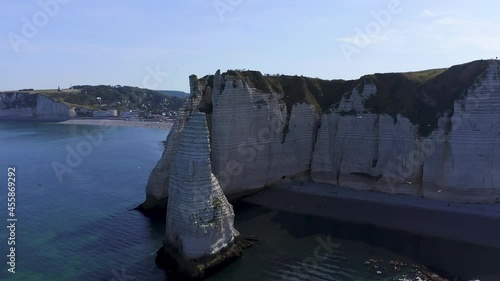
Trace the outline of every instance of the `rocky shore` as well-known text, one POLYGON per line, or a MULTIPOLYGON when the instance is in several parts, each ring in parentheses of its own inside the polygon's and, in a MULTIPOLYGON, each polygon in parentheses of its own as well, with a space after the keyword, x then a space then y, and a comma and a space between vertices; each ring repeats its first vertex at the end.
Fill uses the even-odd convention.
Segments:
POLYGON ((172 128, 173 122, 142 121, 138 120, 129 120, 131 121, 116 119, 91 119, 87 118, 83 119, 78 119, 74 118, 76 119, 71 119, 56 123, 59 124, 85 125, 104 126, 112 126, 131 127, 135 127, 157 129, 162 129, 166 130, 172 128))
POLYGON ((145 128, 165 130, 170 130, 175 122, 172 121, 163 122, 151 121, 147 121, 131 120, 129 121, 121 119, 96 119, 90 118, 58 119, 52 118, 44 119, 22 118, 0 118, 0 122, 17 123, 29 123, 33 122, 40 123, 61 124, 78 125, 105 126, 131 127, 140 128, 145 128))
POLYGON ((202 280, 216 273, 242 256, 242 249, 236 243, 222 250, 217 254, 200 258, 195 260, 186 259, 175 246, 166 244, 158 250, 155 262, 160 268, 164 269, 171 278, 184 281, 193 281, 202 280))

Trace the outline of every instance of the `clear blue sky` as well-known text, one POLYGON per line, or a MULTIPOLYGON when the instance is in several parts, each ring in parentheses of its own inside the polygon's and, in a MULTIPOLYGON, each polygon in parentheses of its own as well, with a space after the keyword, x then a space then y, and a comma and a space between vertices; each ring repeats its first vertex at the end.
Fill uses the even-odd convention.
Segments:
POLYGON ((498 1, 463 1, 399 0, 370 1, 352 0, 272 0, 150 0, 146 1, 130 0, 22 0, 1 0, 0 5, 0 91, 24 88, 46 89, 81 84, 129 85, 134 86, 188 91, 188 76, 194 74, 201 76, 214 73, 218 69, 252 69, 271 74, 296 74, 327 79, 353 79, 369 73, 409 71, 450 66, 478 59, 500 56, 500 5, 498 1), (40 3, 58 3, 57 7, 46 13, 40 3), (161 72, 157 79, 148 73, 157 69, 161 72), (357 36, 357 29, 369 37, 357 36), (31 24, 36 28, 35 32, 25 26, 31 24), (386 15, 378 19, 373 13, 386 15))

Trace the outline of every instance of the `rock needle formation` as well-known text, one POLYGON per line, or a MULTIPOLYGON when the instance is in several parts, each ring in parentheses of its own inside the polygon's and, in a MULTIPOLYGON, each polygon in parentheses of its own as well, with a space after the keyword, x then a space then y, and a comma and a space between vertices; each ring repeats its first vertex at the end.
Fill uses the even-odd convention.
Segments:
POLYGON ((179 145, 170 169, 168 204, 166 218, 166 235, 164 241, 164 247, 158 252, 157 264, 170 271, 173 276, 185 280, 200 280, 216 271, 241 256, 241 248, 235 243, 240 233, 233 228, 234 212, 211 169, 209 135, 205 113, 197 112, 190 116, 186 116, 186 124, 180 138, 179 145))
POLYGON ((182 132, 186 123, 187 118, 195 111, 197 111, 202 101, 203 92, 202 92, 206 85, 199 83, 197 76, 192 75, 190 78, 190 97, 185 103, 166 140, 166 149, 165 149, 161 159, 157 164, 150 175, 146 189, 147 198, 145 202, 139 206, 139 210, 147 212, 151 210, 159 209, 163 211, 163 209, 166 205, 168 196, 170 169, 179 144, 182 132))

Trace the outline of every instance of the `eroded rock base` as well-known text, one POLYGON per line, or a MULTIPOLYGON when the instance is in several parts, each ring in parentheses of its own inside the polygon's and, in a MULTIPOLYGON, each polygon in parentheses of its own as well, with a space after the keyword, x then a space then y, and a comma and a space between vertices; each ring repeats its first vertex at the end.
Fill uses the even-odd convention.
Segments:
POLYGON ((205 257, 195 260, 186 259, 175 247, 165 241, 163 247, 157 252, 156 261, 157 266, 158 266, 166 271, 169 277, 179 281, 189 281, 202 280, 218 272, 242 256, 242 250, 238 242, 237 242, 222 250, 216 255, 205 257))

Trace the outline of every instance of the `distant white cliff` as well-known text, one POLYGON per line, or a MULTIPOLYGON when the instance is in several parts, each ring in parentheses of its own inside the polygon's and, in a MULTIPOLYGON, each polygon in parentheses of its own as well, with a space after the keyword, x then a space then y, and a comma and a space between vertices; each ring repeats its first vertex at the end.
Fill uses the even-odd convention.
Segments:
POLYGON ((49 98, 42 95, 23 93, 17 93, 0 93, 0 119, 13 119, 20 120, 24 119, 35 120, 62 120, 69 119, 75 116, 74 110, 62 103, 56 102, 49 98))

